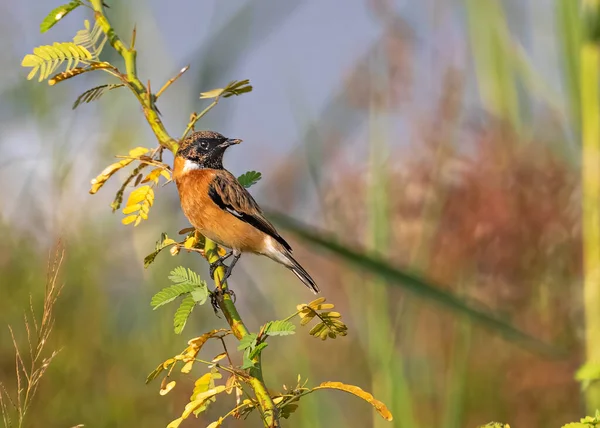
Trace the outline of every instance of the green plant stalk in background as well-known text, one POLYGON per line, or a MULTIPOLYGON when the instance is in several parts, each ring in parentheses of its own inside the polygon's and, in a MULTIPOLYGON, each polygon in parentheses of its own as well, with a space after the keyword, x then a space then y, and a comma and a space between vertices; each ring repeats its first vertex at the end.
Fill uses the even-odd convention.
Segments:
MULTIPOLYGON (((414 428, 418 426, 413 414, 412 399, 404 367, 402 351, 395 352, 394 347, 396 339, 387 306, 390 295, 383 278, 373 276, 367 284, 360 284, 368 304, 360 306, 360 311, 365 312, 367 347, 372 376, 372 390, 375 395, 390 403, 395 414, 399 416, 399 426, 409 426, 414 428)), ((370 111, 369 166, 368 178, 369 177, 366 206, 368 226, 366 240, 369 249, 383 256, 390 247, 391 225, 390 221, 389 186, 390 175, 387 166, 387 158, 389 154, 385 136, 385 117, 376 100, 372 100, 370 111)), ((373 417, 373 427, 378 428, 383 426, 381 421, 373 417)))
MULTIPOLYGON (((586 34, 586 38, 581 45, 580 56, 580 83, 582 130, 582 193, 583 213, 582 230, 584 265, 584 283, 583 298, 585 314, 586 365, 600 365, 600 101, 598 95, 598 83, 600 76, 599 68, 600 64, 600 49, 597 42, 590 34, 586 34)), ((596 381, 591 383, 586 390, 587 412, 591 413, 600 407, 600 382, 596 381)), ((600 0, 583 0, 584 14, 593 11, 592 17, 597 18, 596 12, 600 6, 600 0)))
MULTIPOLYGON (((174 152, 177 150, 177 143, 167 132, 156 110, 153 106, 154 98, 150 91, 146 89, 137 76, 136 65, 136 53, 133 42, 131 47, 127 48, 120 39, 104 14, 104 8, 102 0, 91 0, 95 14, 95 18, 113 47, 124 59, 126 67, 127 77, 131 89, 136 95, 142 106, 146 118, 151 128, 162 146, 174 152)), ((264 423, 266 427, 279 427, 279 421, 276 408, 263 380, 261 367, 257 356, 257 366, 251 372, 249 383, 253 390, 260 405, 264 423)), ((224 294, 218 301, 221 309, 234 334, 238 340, 247 335, 248 331, 241 318, 229 294, 224 294)), ((216 244, 206 238, 205 251, 208 262, 215 261, 218 257, 216 244)), ((221 284, 220 280, 225 274, 224 267, 220 267, 215 270, 215 282, 223 291, 227 290, 226 284, 221 284)))

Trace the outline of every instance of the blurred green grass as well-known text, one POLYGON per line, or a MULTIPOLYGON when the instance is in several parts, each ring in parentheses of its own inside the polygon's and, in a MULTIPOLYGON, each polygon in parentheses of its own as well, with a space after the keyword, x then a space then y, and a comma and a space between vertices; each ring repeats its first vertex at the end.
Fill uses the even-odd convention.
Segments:
MULTIPOLYGON (((514 426, 547 427, 578 419, 582 402, 573 374, 582 359, 581 244, 578 167, 570 155, 579 135, 578 26, 574 2, 555 1, 566 95, 558 100, 534 69, 535 62, 519 54, 519 41, 511 35, 511 16, 500 2, 465 1, 447 6, 465 15, 464 41, 474 68, 443 63, 434 74, 441 93, 425 91, 413 64, 419 51, 413 26, 385 1, 369 5, 383 32, 370 51, 355 63, 343 85, 321 112, 306 112, 290 101, 306 136, 298 150, 265 175, 264 193, 272 203, 299 219, 314 207, 313 222, 341 237, 353 249, 368 249, 398 267, 416 272, 459 296, 484 303, 486 310, 540 339, 568 350, 568 356, 558 361, 525 351, 461 315, 453 314, 378 277, 299 240, 291 242, 302 260, 351 327, 348 337, 322 343, 302 334, 272 342, 264 357, 267 385, 294 384, 298 372, 314 384, 333 379, 361 386, 389 405, 398 427, 473 427, 491 420, 502 420, 514 426), (400 115, 414 121, 414 144, 399 146, 394 121, 400 115), (476 85, 484 118, 467 105, 465 94, 476 85), (415 108, 421 96, 440 99, 430 113, 415 108), (348 157, 344 147, 358 147, 359 156, 348 157), (531 112, 534 101, 545 108, 531 112), (363 124, 369 131, 356 138, 363 124)), ((92 200, 83 210, 67 210, 70 192, 86 191, 79 167, 83 157, 66 149, 51 155, 53 210, 36 193, 44 191, 37 176, 19 177, 12 162, 5 177, 33 180, 32 188, 15 201, 0 201, 0 206, 25 210, 32 224, 0 216, 1 323, 19 328, 31 292, 36 305, 42 301, 47 251, 58 235, 66 242, 65 289, 59 302, 52 346, 61 350, 42 384, 29 426, 164 426, 179 414, 191 392, 191 381, 181 383, 166 397, 159 397, 156 385, 145 386, 145 376, 162 360, 178 352, 190 337, 224 325, 208 308, 195 311, 182 336, 173 335, 170 308, 152 311, 148 302, 174 265, 183 264, 206 274, 197 257, 161 255, 148 271, 141 263, 169 218, 170 236, 185 225, 172 190, 161 192, 147 225, 126 230, 104 205, 92 200)), ((245 318, 254 329, 266 320, 281 317, 309 298, 285 271, 262 259, 247 257, 233 282, 245 318)), ((388 426, 369 406, 341 393, 329 392, 308 396, 286 427, 332 426, 373 427, 388 426)), ((100 105, 98 128, 106 129, 88 171, 100 171, 114 153, 144 143, 143 123, 117 118, 125 111, 137 113, 133 105, 115 98, 100 105)), ((65 117, 51 110, 46 87, 20 83, 8 89, 10 106, 59 141, 65 117)), ((195 85, 203 90, 220 85, 214 78, 235 65, 239 55, 222 53, 244 34, 223 26, 194 58, 201 69, 195 85)), ((279 7, 271 16, 265 7, 248 5, 231 22, 243 22, 255 6, 265 31, 246 41, 246 50, 263 42, 267 29, 283 24, 293 8, 279 7)), ((0 333, 0 380, 10 383, 15 365, 9 335, 0 333)), ((227 408, 222 400, 199 420, 184 426, 206 425, 227 408)), ((4 159, 12 156, 11 148, 0 146, 4 159)), ((102 191, 108 200, 117 183, 102 191)), ((256 426, 254 419, 230 426, 256 426)), ((62 94, 53 103, 67 103, 62 94)))

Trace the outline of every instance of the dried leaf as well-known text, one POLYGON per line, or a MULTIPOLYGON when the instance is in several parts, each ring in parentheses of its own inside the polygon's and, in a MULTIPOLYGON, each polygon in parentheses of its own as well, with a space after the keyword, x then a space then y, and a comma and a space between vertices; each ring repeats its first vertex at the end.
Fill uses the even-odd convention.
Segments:
POLYGON ((219 336, 225 336, 232 333, 227 329, 215 329, 200 336, 189 340, 188 345, 196 347, 200 350, 206 342, 211 338, 219 336))
POLYGON ((388 421, 392 421, 393 417, 391 413, 384 403, 376 399, 369 393, 356 386, 344 384, 340 382, 325 382, 312 389, 312 391, 322 389, 338 389, 352 394, 366 401, 373 406, 378 413, 385 419, 388 421))
POLYGON ((167 394, 175 387, 176 383, 176 381, 172 381, 167 383, 163 386, 161 386, 161 388, 159 392, 161 396, 163 396, 167 394))
POLYGON ((212 359, 211 362, 216 363, 221 360, 225 358, 228 355, 226 354, 228 353, 224 352, 220 354, 219 354, 212 359))
POLYGON ((207 428, 216 428, 221 427, 222 423, 224 420, 221 416, 218 420, 213 422, 206 427, 207 428))

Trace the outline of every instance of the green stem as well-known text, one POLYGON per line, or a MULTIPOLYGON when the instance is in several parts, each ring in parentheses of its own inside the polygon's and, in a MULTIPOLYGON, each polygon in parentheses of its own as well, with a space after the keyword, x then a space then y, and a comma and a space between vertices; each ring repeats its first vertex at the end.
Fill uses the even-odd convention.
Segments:
POLYGON ((152 94, 148 93, 144 85, 137 76, 137 68, 136 61, 137 51, 132 47, 128 49, 118 36, 108 20, 104 12, 104 8, 102 0, 90 0, 95 13, 95 20, 106 35, 112 47, 121 55, 124 60, 126 68, 126 79, 129 83, 132 90, 140 102, 147 120, 161 145, 172 151, 176 151, 177 145, 176 141, 168 134, 157 112, 152 105, 152 94))
POLYGON ((219 100, 219 97, 216 97, 212 103, 204 109, 201 113, 194 117, 194 119, 189 122, 183 134, 181 139, 183 140, 192 129, 199 119, 203 117, 209 111, 214 107, 216 106, 219 100))
MULTIPOLYGON (((600 364, 600 312, 599 308, 600 302, 600 121, 600 104, 598 94, 598 80, 600 76, 600 50, 595 40, 585 40, 581 47, 580 56, 580 81, 582 129, 582 162, 583 230, 584 282, 583 286, 586 332, 586 358, 588 364, 600 364)), ((592 414, 600 405, 600 382, 593 382, 586 391, 586 398, 588 410, 592 414)), ((600 0, 588 0, 583 2, 584 12, 595 12, 600 6, 600 0)))
MULTIPOLYGON (((253 390, 259 403, 263 417, 263 421, 266 427, 280 427, 277 409, 265 385, 262 374, 262 366, 258 355, 254 360, 255 366, 251 371, 251 375, 248 380, 248 383, 253 390)), ((250 332, 245 325, 234 304, 230 294, 223 293, 218 302, 219 306, 232 330, 236 338, 240 340, 250 332)), ((218 251, 218 245, 210 239, 206 238, 205 243, 205 256, 209 264, 215 263, 219 258, 218 251)), ((225 274, 225 267, 219 266, 214 273, 214 280, 217 287, 223 292, 228 289, 226 282, 221 282, 225 274)))

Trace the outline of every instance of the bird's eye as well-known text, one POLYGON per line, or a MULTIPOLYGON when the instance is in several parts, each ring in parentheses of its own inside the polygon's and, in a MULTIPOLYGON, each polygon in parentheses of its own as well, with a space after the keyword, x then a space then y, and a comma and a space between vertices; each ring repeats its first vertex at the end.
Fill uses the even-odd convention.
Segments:
POLYGON ((208 147, 208 143, 206 141, 202 141, 200 144, 200 148, 203 149, 207 149, 208 147))

